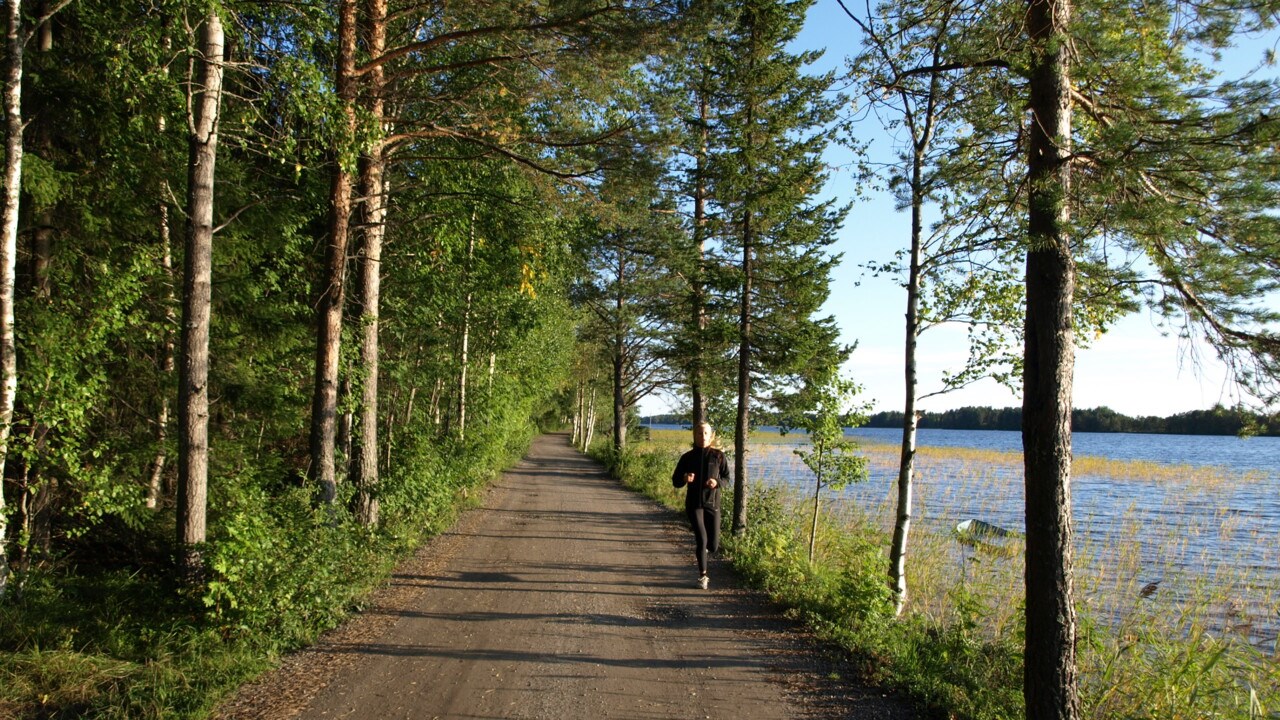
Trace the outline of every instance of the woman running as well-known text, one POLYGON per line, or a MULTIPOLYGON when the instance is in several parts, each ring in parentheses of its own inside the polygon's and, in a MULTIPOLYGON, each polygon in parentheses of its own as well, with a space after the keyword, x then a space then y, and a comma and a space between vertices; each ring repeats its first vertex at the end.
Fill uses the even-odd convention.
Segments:
POLYGON ((714 430, 709 424, 704 423, 693 427, 694 448, 680 457, 672 477, 673 487, 686 489, 685 508, 694 533, 696 556, 699 574, 697 582, 698 587, 705 590, 709 584, 707 559, 708 553, 715 553, 718 548, 720 525, 720 485, 731 477, 725 453, 717 448, 714 430))

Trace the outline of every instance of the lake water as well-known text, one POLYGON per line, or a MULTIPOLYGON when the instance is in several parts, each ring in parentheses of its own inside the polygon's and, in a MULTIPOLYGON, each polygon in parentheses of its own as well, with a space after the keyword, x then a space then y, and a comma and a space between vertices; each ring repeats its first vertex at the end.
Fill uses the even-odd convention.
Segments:
MULTIPOLYGON (((1106 433, 1074 433, 1073 442, 1072 512, 1078 558, 1095 576, 1083 585, 1102 597, 1097 604, 1109 613, 1126 603, 1117 601, 1148 582, 1161 581, 1159 598, 1171 602, 1188 599, 1208 585, 1218 589, 1217 595, 1231 599, 1233 617, 1246 617, 1252 624, 1251 639, 1267 647, 1275 645, 1280 618, 1280 438, 1106 433), (1086 457, 1154 463, 1155 472, 1141 469, 1121 478, 1125 467, 1085 462, 1086 457)), ((923 429, 919 431, 913 526, 918 531, 948 533, 959 522, 974 517, 1018 532, 1025 531, 1020 432, 923 429), (929 448, 955 448, 996 451, 1015 455, 933 452, 929 448)), ((901 430, 860 428, 847 433, 864 443, 870 462, 870 479, 829 495, 833 504, 853 503, 892 528, 901 430)), ((747 458, 752 477, 762 482, 787 485, 812 493, 812 474, 792 452, 805 438, 794 434, 781 444, 756 444, 747 458)))
MULTIPOLYGON (((1094 456, 1120 460, 1134 460, 1221 467, 1268 472, 1274 477, 1280 475, 1280 437, 1201 436, 1125 433, 1078 433, 1072 433, 1073 453, 1078 456, 1094 456)), ((923 447, 961 447, 1021 452, 1021 433, 1014 431, 982 431, 921 428, 918 432, 917 445, 923 447)), ((851 436, 878 442, 901 444, 901 430, 892 428, 856 428, 846 432, 851 436)))

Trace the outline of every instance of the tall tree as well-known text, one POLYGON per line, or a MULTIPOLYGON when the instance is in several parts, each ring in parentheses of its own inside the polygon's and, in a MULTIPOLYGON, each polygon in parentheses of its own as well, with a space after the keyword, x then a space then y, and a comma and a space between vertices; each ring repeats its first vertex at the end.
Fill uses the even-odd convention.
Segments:
POLYGON ((1030 0, 1026 21, 1031 53, 1028 84, 1030 117, 1027 150, 1028 196, 1028 245, 1026 265, 1026 309, 1022 435, 1024 450, 1026 513, 1026 634, 1024 694, 1027 717, 1032 720, 1074 720, 1079 714, 1075 656, 1076 622, 1073 602, 1072 527, 1070 487, 1072 383, 1075 346, 1072 313, 1075 267, 1070 235, 1071 119, 1070 40, 1071 4, 1066 0, 1030 0))
POLYGON ((223 76, 224 33, 221 17, 212 9, 203 20, 195 65, 199 70, 198 80, 193 79, 191 98, 192 113, 188 120, 190 158, 188 166, 187 221, 185 250, 179 395, 179 468, 177 518, 177 539, 183 571, 190 576, 198 572, 201 560, 198 547, 206 539, 206 515, 209 457, 209 335, 211 312, 212 261, 215 167, 223 76))
POLYGON ((717 46, 712 69, 717 75, 712 114, 717 118, 712 143, 711 191, 726 229, 719 242, 723 251, 735 255, 734 281, 738 312, 733 533, 746 532, 749 489, 747 459, 752 399, 787 385, 806 370, 836 366, 848 351, 838 346, 833 320, 813 318, 827 296, 830 270, 836 258, 826 252, 847 209, 814 200, 826 177, 820 155, 832 135, 826 126, 833 118, 835 102, 825 96, 832 76, 808 76, 802 69, 821 53, 791 54, 785 49, 799 31, 810 1, 747 0, 740 5, 728 36, 717 46))
POLYGON ((330 196, 330 217, 324 255, 323 273, 316 305, 316 337, 315 378, 312 401, 309 476, 318 487, 322 501, 331 505, 337 498, 337 467, 336 462, 341 334, 346 285, 347 257, 355 167, 354 149, 358 127, 356 103, 356 66, 358 0, 341 0, 338 5, 337 47, 334 85, 339 117, 338 146, 333 160, 330 196))
POLYGON ((581 251, 590 258, 577 297, 593 314, 596 337, 606 346, 612 375, 613 444, 615 456, 620 457, 626 446, 629 414, 641 399, 672 382, 671 369, 659 349, 658 343, 662 321, 661 299, 673 293, 671 277, 661 271, 660 262, 678 236, 669 208, 663 208, 656 180, 661 159, 656 153, 643 152, 643 144, 638 154, 612 162, 600 189, 601 203, 591 210, 598 217, 584 222, 584 239, 590 245, 581 251))
POLYGON ((599 77, 626 66, 639 44, 653 36, 647 26, 672 14, 664 2, 642 2, 603 6, 588 2, 563 3, 548 11, 541 3, 465 4, 443 6, 413 1, 395 9, 397 28, 390 28, 385 5, 367 4, 366 25, 383 28, 382 34, 370 33, 364 57, 357 57, 360 5, 355 0, 344 0, 338 4, 337 65, 335 80, 342 150, 336 163, 330 202, 332 212, 321 293, 318 303, 316 373, 312 414, 310 473, 327 502, 336 498, 336 424, 347 239, 352 208, 353 156, 364 135, 356 106, 361 95, 393 101, 399 111, 394 118, 382 118, 376 105, 368 108, 384 169, 399 156, 431 156, 441 152, 461 153, 461 158, 504 157, 537 171, 566 179, 587 172, 578 156, 608 134, 593 126, 581 97, 606 94, 599 77), (405 38, 401 44, 383 45, 387 36, 405 38), (554 59, 556 73, 546 73, 543 63, 554 59))
POLYGON ((715 275, 709 266, 715 236, 710 174, 713 130, 712 97, 716 79, 712 66, 715 48, 724 39, 733 16, 732 3, 720 0, 695 4, 680 27, 684 30, 673 51, 659 58, 652 67, 654 103, 666 119, 658 121, 668 128, 673 155, 668 163, 669 193, 679 200, 675 203, 684 222, 685 240, 668 249, 667 265, 685 291, 668 303, 669 345, 665 352, 670 362, 681 370, 691 404, 691 421, 695 426, 708 421, 709 398, 723 393, 722 377, 732 372, 722 363, 728 352, 723 309, 716 307, 715 275))
MULTIPOLYGON (((18 383, 14 305, 17 257, 17 240, 20 205, 24 143, 23 138, 22 97, 24 54, 26 45, 39 30, 46 27, 50 18, 69 4, 71 0, 60 0, 38 6, 19 0, 7 0, 5 4, 6 38, 4 73, 5 152, 3 206, 0 210, 0 478, 2 478, 8 454, 18 383), (25 22, 24 15, 35 19, 30 25, 25 22)), ((9 568, 5 546, 7 526, 3 495, 0 491, 0 599, 8 587, 9 568)))
POLYGON ((851 79, 864 85, 863 98, 885 124, 904 128, 906 142, 887 171, 900 208, 910 212, 908 248, 892 263, 868 263, 874 273, 893 272, 901 276, 906 293, 904 363, 905 386, 896 519, 890 550, 889 577, 899 615, 907 605, 907 549, 912 517, 919 402, 993 375, 1008 385, 1018 363, 1011 349, 1021 321, 1021 282, 1016 263, 1018 247, 1001 234, 988 233, 985 222, 977 234, 968 218, 951 210, 926 233, 925 216, 929 206, 956 206, 958 198, 948 186, 949 177, 982 172, 986 168, 951 160, 965 127, 959 112, 968 101, 975 74, 1009 66, 1006 59, 989 57, 990 48, 969 36, 981 33, 981 10, 965 0, 938 0, 905 9, 887 2, 859 17, 841 0, 846 13, 862 32, 863 50, 851 60, 851 79), (971 344, 968 362, 957 372, 948 372, 941 387, 921 395, 917 377, 917 354, 921 334, 943 323, 965 323, 971 344))
MULTIPOLYGON (((368 151, 361 161, 361 245, 359 255, 360 321, 360 363, 361 389, 358 424, 354 450, 354 484, 357 489, 357 516, 365 526, 374 526, 378 523, 379 507, 376 490, 379 478, 378 463, 379 450, 378 435, 379 312, 381 300, 382 252, 386 228, 389 188, 387 174, 386 149, 384 145, 386 94, 385 67, 378 65, 369 72, 366 106, 375 136, 368 151)), ((387 29, 387 0, 366 0, 366 40, 370 56, 379 57, 385 52, 387 29)))
MULTIPOLYGON (((4 86, 5 125, 6 131, 4 180, 5 188, 0 247, 0 478, 6 462, 18 380, 16 363, 14 322, 15 280, 17 253, 17 242, 23 146, 21 104, 24 40, 22 3, 17 0, 7 0, 6 5, 6 54, 4 86)), ((9 568, 5 547, 7 536, 7 515, 5 511, 3 492, 0 486, 0 598, 8 585, 9 568)))

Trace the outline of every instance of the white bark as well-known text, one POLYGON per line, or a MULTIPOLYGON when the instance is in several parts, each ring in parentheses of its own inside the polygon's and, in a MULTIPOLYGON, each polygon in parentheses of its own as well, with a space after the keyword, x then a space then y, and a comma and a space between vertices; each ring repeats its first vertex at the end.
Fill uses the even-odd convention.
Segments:
MULTIPOLYGON (((6 134, 3 208, 0 212, 0 226, 4 235, 0 239, 0 479, 3 475, 11 431, 17 386, 14 311, 18 220, 23 149, 21 106, 23 51, 21 4, 18 0, 8 0, 5 5, 7 24, 6 33, 7 59, 4 81, 4 107, 6 134)), ((9 571, 4 542, 7 530, 3 493, 0 491, 0 598, 6 592, 9 571)))

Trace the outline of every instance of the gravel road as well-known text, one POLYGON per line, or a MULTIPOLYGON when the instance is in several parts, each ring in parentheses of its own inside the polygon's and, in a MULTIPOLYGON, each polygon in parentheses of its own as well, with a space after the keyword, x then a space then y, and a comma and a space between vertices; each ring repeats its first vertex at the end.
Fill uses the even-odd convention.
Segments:
POLYGON ((757 593, 741 590, 725 564, 712 561, 710 591, 697 590, 691 534, 671 513, 619 487, 595 462, 576 453, 563 434, 538 437, 526 458, 491 487, 480 508, 467 512, 457 525, 406 562, 362 614, 228 699, 215 718, 415 718, 815 718, 838 717, 903 720, 918 717, 906 703, 852 680, 834 653, 796 629, 757 593))

